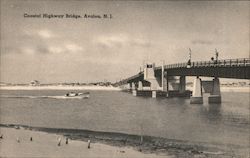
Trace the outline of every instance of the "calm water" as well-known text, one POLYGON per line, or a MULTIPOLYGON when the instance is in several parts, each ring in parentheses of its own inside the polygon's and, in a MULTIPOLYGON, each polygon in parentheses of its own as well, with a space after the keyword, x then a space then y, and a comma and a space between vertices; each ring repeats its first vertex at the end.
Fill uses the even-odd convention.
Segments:
POLYGON ((165 99, 156 99, 140 97, 134 97, 128 93, 113 91, 90 91, 91 95, 90 99, 78 99, 42 98, 39 96, 57 96, 64 95, 68 91, 46 90, 28 90, 24 91, 20 90, 12 90, 14 91, 1 90, 0 106, 1 124, 20 124, 34 126, 60 128, 68 128, 87 129, 100 131, 119 132, 133 134, 140 134, 156 136, 174 139, 188 140, 198 142, 206 142, 214 144, 223 144, 249 146, 249 93, 229 92, 222 93, 222 105, 215 105, 217 104, 209 105, 207 102, 207 97, 204 97, 204 105, 191 105, 188 99, 175 98, 165 99))

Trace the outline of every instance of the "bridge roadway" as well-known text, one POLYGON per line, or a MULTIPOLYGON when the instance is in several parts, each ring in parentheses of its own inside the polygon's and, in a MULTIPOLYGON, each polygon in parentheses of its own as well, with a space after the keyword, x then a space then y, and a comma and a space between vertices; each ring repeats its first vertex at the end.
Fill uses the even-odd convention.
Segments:
MULTIPOLYGON (((189 67, 187 63, 181 63, 166 65, 164 65, 164 76, 193 76, 214 77, 223 78, 244 79, 250 79, 250 58, 243 58, 241 59, 229 59, 225 60, 209 61, 201 61, 193 62, 189 65, 189 67)), ((126 79, 122 80, 116 84, 121 85, 128 83, 135 82, 137 82, 144 79, 144 72, 139 72, 139 73, 126 79)), ((161 77, 162 73, 162 66, 158 67, 155 67, 155 75, 161 77)))

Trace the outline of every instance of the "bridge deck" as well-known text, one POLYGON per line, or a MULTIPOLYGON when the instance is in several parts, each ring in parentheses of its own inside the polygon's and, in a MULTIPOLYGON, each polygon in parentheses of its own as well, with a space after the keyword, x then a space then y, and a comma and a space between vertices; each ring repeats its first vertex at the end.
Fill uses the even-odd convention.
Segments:
MULTIPOLYGON (((209 61, 201 61, 191 62, 190 64, 186 63, 179 63, 167 65, 164 65, 164 70, 168 76, 191 76, 218 77, 225 78, 246 79, 250 79, 250 58, 244 58, 240 59, 233 59, 209 61)), ((137 74, 121 81, 116 84, 123 84, 136 81, 143 80, 143 72, 141 72, 137 74)), ((162 70, 162 66, 155 68, 155 75, 157 76, 161 76, 162 70)))

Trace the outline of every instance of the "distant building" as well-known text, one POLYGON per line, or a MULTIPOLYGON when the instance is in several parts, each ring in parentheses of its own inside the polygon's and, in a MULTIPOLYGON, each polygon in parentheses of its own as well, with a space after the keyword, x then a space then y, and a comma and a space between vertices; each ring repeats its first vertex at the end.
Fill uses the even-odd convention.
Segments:
POLYGON ((40 84, 40 82, 36 80, 34 80, 30 82, 30 86, 39 86, 40 84))
POLYGON ((0 82, 0 86, 6 86, 7 84, 8 83, 0 82))

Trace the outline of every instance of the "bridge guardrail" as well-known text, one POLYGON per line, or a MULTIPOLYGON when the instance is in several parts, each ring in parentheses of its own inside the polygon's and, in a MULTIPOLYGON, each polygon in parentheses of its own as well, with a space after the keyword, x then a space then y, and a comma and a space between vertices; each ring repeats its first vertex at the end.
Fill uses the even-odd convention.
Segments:
MULTIPOLYGON (((183 68, 188 68, 205 67, 222 67, 239 66, 250 66, 250 58, 241 58, 237 59, 230 59, 209 61, 201 61, 191 62, 189 66, 188 63, 179 63, 167 65, 164 66, 164 69, 168 69, 183 68)), ((125 82, 129 80, 133 79, 140 76, 142 74, 140 73, 120 81, 119 83, 125 82)), ((163 67, 159 66, 161 67, 156 67, 156 69, 160 69, 163 67)))
MULTIPOLYGON (((186 63, 179 63, 167 65, 164 66, 165 69, 180 68, 187 68, 188 66, 191 67, 205 67, 216 66, 220 67, 225 66, 250 66, 250 59, 248 58, 243 58, 241 59, 231 59, 221 60, 207 61, 203 61, 191 62, 190 64, 186 63)), ((156 68, 160 68, 162 67, 158 67, 156 68)))

